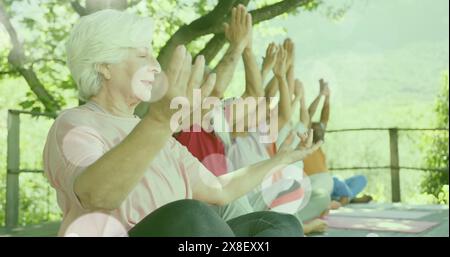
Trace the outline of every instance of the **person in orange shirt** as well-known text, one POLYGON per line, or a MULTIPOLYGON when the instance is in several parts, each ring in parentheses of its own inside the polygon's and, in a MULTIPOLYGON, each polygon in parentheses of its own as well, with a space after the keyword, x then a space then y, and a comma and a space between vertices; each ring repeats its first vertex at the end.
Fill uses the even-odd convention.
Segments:
MULTIPOLYGON (((365 177, 361 175, 354 176, 347 179, 347 184, 337 178, 332 178, 328 169, 326 156, 321 147, 319 149, 309 156, 304 159, 304 171, 310 178, 318 189, 330 190, 332 197, 329 204, 329 208, 336 209, 351 202, 354 203, 363 203, 371 201, 372 197, 368 195, 356 198, 356 194, 362 191, 367 183, 367 181, 365 177), (340 188, 346 188, 350 193, 346 194, 342 193, 343 189, 340 188)), ((311 104, 308 110, 310 117, 313 116, 322 97, 325 97, 321 113, 320 122, 312 122, 311 127, 313 130, 313 142, 324 141, 325 133, 330 114, 330 90, 327 83, 322 79, 319 81, 320 85, 320 93, 311 104)), ((325 207, 325 200, 322 207, 325 207)))
MULTIPOLYGON (((330 114, 330 91, 327 83, 322 79, 319 81, 320 85, 320 93, 311 104, 308 109, 308 112, 311 120, 315 113, 318 105, 322 97, 325 97, 322 109, 320 118, 320 122, 310 122, 310 125, 313 130, 313 141, 316 142, 320 140, 324 140, 325 133, 329 118, 330 114)), ((304 159, 305 172, 310 176, 315 174, 328 172, 328 168, 326 162, 326 157, 324 153, 320 147, 319 149, 308 157, 304 159)))
MULTIPOLYGON (((331 195, 333 188, 333 181, 332 177, 328 171, 325 154, 321 148, 320 148, 306 158, 304 160, 304 171, 310 180, 311 188, 311 195, 308 204, 295 215, 301 217, 305 224, 314 228, 314 232, 322 232, 327 229, 327 225, 325 221, 318 219, 328 212, 331 202, 331 195)), ((330 107, 330 91, 327 83, 322 78, 319 82, 320 86, 320 90, 319 94, 311 104, 308 109, 309 118, 310 118, 309 126, 313 131, 313 142, 317 142, 324 139, 326 127, 329 119, 330 107), (321 113, 320 122, 311 122, 315 112, 323 96, 325 98, 321 113)))

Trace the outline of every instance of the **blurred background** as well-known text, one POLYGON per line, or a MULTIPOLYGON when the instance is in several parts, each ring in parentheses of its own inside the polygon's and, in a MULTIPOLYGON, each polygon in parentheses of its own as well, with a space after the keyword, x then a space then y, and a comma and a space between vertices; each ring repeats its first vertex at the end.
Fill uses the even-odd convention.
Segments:
MULTIPOLYGON (((401 202, 415 204, 448 204, 448 116, 449 0, 422 1, 418 0, 338 0, 273 1, 267 0, 233 1, 247 4, 249 10, 259 10, 253 41, 255 53, 260 64, 269 42, 281 42, 289 36, 296 45, 296 76, 305 84, 306 98, 308 105, 320 91, 318 81, 321 77, 329 81, 331 92, 331 116, 324 148, 334 175, 344 178, 354 174, 365 174, 368 178, 368 186, 364 193, 372 195, 376 202, 392 202, 391 171, 391 149, 389 128, 396 128, 399 166, 399 179, 401 202), (365 129, 371 130, 338 131, 348 129, 365 129), (444 130, 408 130, 437 128, 444 130)), ((0 226, 5 225, 8 123, 11 130, 12 123, 8 121, 8 110, 13 109, 53 115, 60 110, 78 105, 75 85, 65 64, 64 42, 72 25, 79 17, 102 6, 102 1, 1 0, 0 27, 0 226)), ((228 1, 198 0, 173 1, 161 0, 115 1, 120 8, 154 18, 156 23, 153 46, 156 53, 169 46, 168 40, 178 31, 193 33, 193 38, 183 39, 192 54, 204 53, 213 68, 226 50, 226 43, 221 38, 221 32, 207 29, 221 25, 220 19, 204 19, 205 26, 198 28, 189 27, 191 22, 205 16, 221 3, 224 9, 228 1)), ((22 172, 19 181, 19 225, 33 224, 51 220, 59 220, 61 215, 56 203, 55 194, 39 171, 42 167, 42 150, 52 119, 45 116, 22 114, 20 118, 20 169, 37 172, 22 172)), ((241 62, 225 96, 239 96, 244 90, 244 70, 241 62)))

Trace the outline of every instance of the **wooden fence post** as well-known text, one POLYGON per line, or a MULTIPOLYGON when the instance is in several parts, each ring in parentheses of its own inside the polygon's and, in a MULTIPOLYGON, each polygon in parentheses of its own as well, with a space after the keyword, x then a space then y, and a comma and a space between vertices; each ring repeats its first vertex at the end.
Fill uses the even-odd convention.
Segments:
POLYGON ((390 146, 390 155, 391 177, 391 182, 392 198, 392 202, 400 202, 401 200, 400 183, 399 160, 398 139, 398 129, 396 128, 390 128, 389 130, 390 146))
POLYGON ((12 111, 8 111, 7 150, 7 167, 6 190, 6 202, 5 215, 6 220, 5 224, 7 229, 10 229, 18 226, 19 204, 19 180, 20 158, 20 146, 19 142, 20 138, 20 118, 19 113, 13 113, 12 111))

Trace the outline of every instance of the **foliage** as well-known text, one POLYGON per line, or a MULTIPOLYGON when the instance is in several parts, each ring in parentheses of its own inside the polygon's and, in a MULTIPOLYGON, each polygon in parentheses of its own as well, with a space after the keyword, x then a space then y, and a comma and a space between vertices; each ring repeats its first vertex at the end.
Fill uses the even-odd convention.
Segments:
MULTIPOLYGON (((425 162, 427 166, 431 167, 447 169, 447 171, 437 172, 429 172, 421 185, 423 192, 433 195, 437 199, 436 201, 441 203, 443 202, 448 203, 448 188, 449 178, 448 174, 449 148, 448 142, 449 138, 448 132, 444 133, 438 133, 425 139, 425 145, 429 146, 425 162)), ((437 99, 435 108, 434 110, 437 118, 436 125, 437 127, 448 128, 449 120, 449 93, 448 74, 444 74, 442 81, 442 86, 441 91, 437 99)))
MULTIPOLYGON (((50 0, 31 1, 25 0, 10 1, 6 0, 3 5, 11 18, 11 22, 24 46, 27 59, 24 68, 32 67, 45 88, 61 108, 67 106, 67 102, 77 97, 75 91, 76 85, 72 79, 65 63, 64 43, 72 26, 79 17, 71 5, 70 1, 50 0)), ((139 3, 129 7, 128 11, 152 17, 156 23, 152 44, 156 54, 161 49, 178 28, 206 14, 213 9, 217 1, 204 0, 192 1, 160 0, 134 1, 139 3)), ((41 112, 47 109, 30 90, 27 96, 20 104, 23 109, 41 112)), ((196 39, 188 45, 188 49, 194 54, 198 53, 213 35, 207 35, 196 39)), ((10 45, 5 49, 0 49, 0 71, 11 71, 7 61, 7 56, 9 52, 10 45)), ((279 2, 272 0, 255 0, 251 3, 258 7, 279 2)), ((304 9, 310 11, 315 10, 321 1, 312 0, 304 9)), ((2 75, 0 79, 20 76, 18 71, 2 75)))

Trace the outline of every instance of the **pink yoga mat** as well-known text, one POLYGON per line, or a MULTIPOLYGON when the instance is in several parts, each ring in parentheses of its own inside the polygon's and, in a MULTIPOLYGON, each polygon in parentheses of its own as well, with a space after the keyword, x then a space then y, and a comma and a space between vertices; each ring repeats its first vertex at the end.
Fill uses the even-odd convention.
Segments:
POLYGON ((368 218, 346 217, 329 216, 325 219, 327 222, 329 227, 341 229, 354 229, 359 230, 382 231, 387 231, 409 233, 419 233, 424 231, 438 224, 437 222, 421 221, 408 220, 392 219, 368 218))
POLYGON ((431 212, 404 210, 388 210, 366 209, 356 209, 358 210, 343 207, 331 212, 332 217, 333 216, 358 217, 363 218, 373 218, 396 219, 419 219, 431 214, 431 212))

